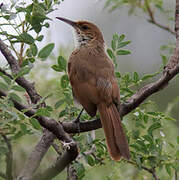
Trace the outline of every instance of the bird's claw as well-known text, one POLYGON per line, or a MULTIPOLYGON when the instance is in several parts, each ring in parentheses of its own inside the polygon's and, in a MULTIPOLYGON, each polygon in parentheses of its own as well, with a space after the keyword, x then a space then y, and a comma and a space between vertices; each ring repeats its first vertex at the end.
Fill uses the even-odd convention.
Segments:
POLYGON ((66 143, 68 142, 62 142, 63 147, 68 150, 70 150, 71 146, 75 143, 73 141, 71 142, 66 143))

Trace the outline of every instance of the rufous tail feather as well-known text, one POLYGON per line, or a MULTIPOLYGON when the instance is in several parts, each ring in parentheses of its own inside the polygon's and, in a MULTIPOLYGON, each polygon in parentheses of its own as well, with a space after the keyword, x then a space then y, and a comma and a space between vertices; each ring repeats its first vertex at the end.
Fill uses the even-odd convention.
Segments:
POLYGON ((112 105, 108 106, 104 103, 102 103, 98 105, 98 110, 100 114, 100 117, 104 131, 106 139, 108 150, 113 160, 118 161, 120 160, 121 156, 125 158, 125 159, 129 159, 130 157, 129 148, 125 133, 124 132, 121 121, 120 115, 115 105, 116 104, 110 104, 112 105))

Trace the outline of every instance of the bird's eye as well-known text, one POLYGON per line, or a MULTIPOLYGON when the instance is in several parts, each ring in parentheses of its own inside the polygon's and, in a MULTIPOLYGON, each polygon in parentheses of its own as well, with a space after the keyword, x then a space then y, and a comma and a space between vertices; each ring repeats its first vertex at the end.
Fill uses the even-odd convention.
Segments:
POLYGON ((87 25, 83 25, 82 28, 84 30, 85 30, 89 29, 87 25))

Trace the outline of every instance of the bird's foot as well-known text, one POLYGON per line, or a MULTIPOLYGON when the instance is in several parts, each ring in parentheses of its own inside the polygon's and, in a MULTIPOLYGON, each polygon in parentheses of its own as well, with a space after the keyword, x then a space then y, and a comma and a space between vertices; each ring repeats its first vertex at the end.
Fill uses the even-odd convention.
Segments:
POLYGON ((62 142, 64 141, 61 142, 64 148, 68 150, 70 150, 71 146, 73 146, 74 142, 73 141, 69 142, 62 142))

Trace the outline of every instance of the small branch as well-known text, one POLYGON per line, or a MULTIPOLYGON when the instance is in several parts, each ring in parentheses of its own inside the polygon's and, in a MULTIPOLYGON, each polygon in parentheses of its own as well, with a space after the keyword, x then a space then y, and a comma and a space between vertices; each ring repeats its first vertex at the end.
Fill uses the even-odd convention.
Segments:
POLYGON ((178 177, 176 169, 175 172, 175 180, 178 180, 178 177))
POLYGON ((39 166, 42 159, 46 153, 53 142, 53 141, 55 138, 55 136, 49 131, 45 129, 44 130, 43 134, 40 140, 37 144, 34 149, 29 156, 28 160, 26 162, 25 166, 18 177, 17 180, 26 180, 31 179, 33 175, 39 166))
POLYGON ((3 138, 7 146, 8 150, 8 152, 6 154, 6 179, 9 180, 13 180, 12 171, 13 156, 12 147, 10 142, 6 136, 7 135, 5 135, 1 133, 1 135, 3 138))
POLYGON ((148 1, 149 0, 145 0, 145 4, 150 18, 149 22, 153 24, 154 24, 160 28, 165 30, 169 32, 174 35, 175 35, 175 31, 170 28, 170 27, 163 25, 159 23, 155 20, 154 14, 152 10, 148 1))
POLYGON ((56 162, 47 169, 45 170, 41 173, 34 175, 32 179, 30 180, 38 180, 36 179, 45 180, 50 180, 56 176, 65 169, 65 167, 71 163, 72 161, 76 159, 76 155, 78 154, 78 151, 76 147, 70 147, 72 148, 68 149, 67 150, 63 155, 58 158, 56 162))
POLYGON ((161 180, 157 177, 155 169, 156 168, 150 169, 144 166, 141 166, 141 168, 147 171, 152 174, 153 178, 156 180, 161 180))
POLYGON ((153 83, 149 84, 145 86, 139 90, 138 90, 136 94, 135 94, 130 98, 128 99, 126 103, 122 104, 120 108, 120 112, 121 116, 123 116, 127 114, 133 110, 137 107, 146 99, 153 94, 159 91, 168 85, 168 82, 179 73, 179 62, 176 67, 170 70, 169 71, 169 67, 166 68, 164 73, 162 77, 160 79, 153 83))
MULTIPOLYGON (((157 177, 156 173, 155 168, 151 169, 147 167, 142 165, 143 166, 140 166, 143 170, 148 171, 150 173, 151 173, 155 180, 161 180, 157 177)), ((137 164, 135 162, 131 161, 125 161, 128 163, 133 165, 137 167, 137 164)))

